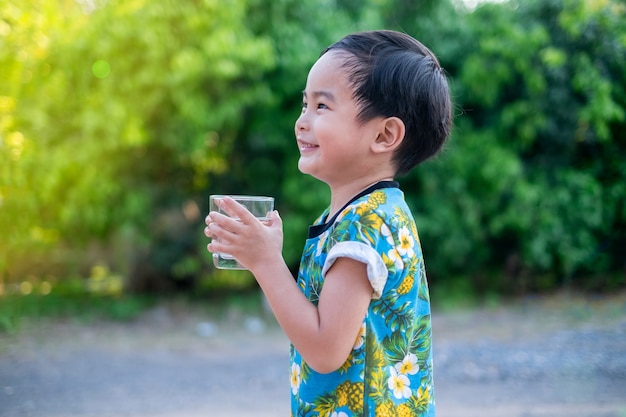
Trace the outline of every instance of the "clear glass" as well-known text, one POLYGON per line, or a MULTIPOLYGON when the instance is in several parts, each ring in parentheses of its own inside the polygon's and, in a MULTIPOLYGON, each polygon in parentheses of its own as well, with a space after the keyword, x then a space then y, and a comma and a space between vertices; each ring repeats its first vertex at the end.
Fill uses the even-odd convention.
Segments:
MULTIPOLYGON (((230 197, 245 207, 256 217, 262 221, 268 221, 267 214, 274 209, 274 198, 265 196, 231 195, 227 196, 230 197)), ((231 255, 223 253, 213 253, 213 262, 216 268, 221 269, 244 270, 246 269, 231 255)), ((225 214, 219 207, 219 201, 227 195, 212 195, 209 198, 209 203, 210 211, 213 211, 225 214)))

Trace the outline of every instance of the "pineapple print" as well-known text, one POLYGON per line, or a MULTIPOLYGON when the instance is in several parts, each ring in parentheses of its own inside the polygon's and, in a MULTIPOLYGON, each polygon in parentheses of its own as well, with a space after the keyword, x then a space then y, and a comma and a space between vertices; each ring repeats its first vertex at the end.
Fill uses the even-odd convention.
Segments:
POLYGON ((348 408, 356 414, 360 414, 363 409, 363 401, 364 387, 363 383, 353 383, 349 385, 348 396, 348 408))
MULTIPOLYGON (((355 212, 358 216, 362 216, 366 214, 370 213, 378 208, 382 204, 384 204, 386 200, 386 196, 384 192, 376 191, 368 196, 367 201, 359 204, 354 208, 355 212)), ((343 214, 349 214, 350 207, 347 207, 343 214)))
POLYGON ((397 290, 397 293, 401 295, 407 294, 410 291, 414 284, 414 278, 412 274, 408 274, 403 280, 399 286, 397 290))
POLYGON ((376 208, 380 205, 384 204, 386 201, 386 197, 387 197, 385 193, 379 190, 378 191, 374 191, 368 198, 368 199, 367 203, 375 209, 376 208))
POLYGON ((349 391, 349 386, 352 384, 348 381, 345 381, 337 387, 337 403, 338 407, 342 407, 347 405, 348 403, 349 391))
POLYGON ((396 410, 398 417, 410 417, 414 416, 409 406, 405 403, 403 403, 398 406, 396 410))
POLYGON ((393 404, 391 401, 385 401, 385 402, 378 404, 376 408, 376 416, 379 417, 399 417, 393 404))
POLYGON ((361 413, 363 409, 363 394, 364 392, 363 383, 354 383, 347 381, 338 386, 337 391, 337 404, 339 407, 348 406, 351 411, 357 414, 361 413))

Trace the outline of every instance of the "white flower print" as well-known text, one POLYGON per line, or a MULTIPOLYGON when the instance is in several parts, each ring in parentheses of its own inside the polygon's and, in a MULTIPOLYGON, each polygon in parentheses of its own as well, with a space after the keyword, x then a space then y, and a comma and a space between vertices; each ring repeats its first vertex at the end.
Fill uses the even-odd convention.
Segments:
POLYGON ((349 415, 344 412, 339 412, 333 411, 330 417, 349 417, 347 416, 349 415))
POLYGON ((390 229, 389 228, 385 223, 382 223, 380 229, 381 234, 385 237, 388 243, 393 246, 395 245, 394 242, 393 236, 390 229))
POLYGON ((360 329, 353 347, 353 350, 356 350, 362 347, 364 344, 366 332, 366 327, 365 322, 363 322, 360 329))
POLYGON ((382 222, 380 232, 385 238, 387 242, 392 248, 387 252, 387 256, 389 260, 393 263, 396 269, 400 269, 403 267, 403 263, 402 259, 395 246, 394 238, 388 226, 382 222))
POLYGON ((395 368, 399 373, 407 375, 412 375, 416 374, 419 370, 419 366, 417 362, 417 356, 412 353, 408 353, 405 357, 402 362, 398 362, 395 366, 395 368))
POLYGON ((407 256, 410 258, 414 257, 415 254, 414 249, 415 242, 413 238, 409 229, 405 226, 399 229, 398 235, 400 242, 396 249, 401 256, 407 256))
POLYGON ((299 365, 295 363, 293 363, 291 368, 290 383, 293 396, 294 395, 296 395, 299 389, 301 381, 301 369, 299 365))
POLYGON ((390 376, 388 380, 388 386, 390 390, 392 390, 394 397, 398 399, 407 398, 411 397, 410 382, 408 377, 404 374, 398 373, 394 367, 390 367, 390 376))
POLYGON ((403 268, 403 262, 401 257, 395 247, 392 247, 387 253, 387 257, 394 263, 394 267, 398 270, 403 268))

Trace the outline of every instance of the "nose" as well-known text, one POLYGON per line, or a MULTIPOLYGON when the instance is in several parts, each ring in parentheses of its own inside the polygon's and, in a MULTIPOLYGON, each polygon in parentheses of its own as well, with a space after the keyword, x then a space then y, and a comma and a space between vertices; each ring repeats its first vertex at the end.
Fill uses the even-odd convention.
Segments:
POLYGON ((295 124, 295 128, 296 134, 299 132, 304 131, 309 129, 309 122, 307 119, 306 115, 306 111, 303 111, 296 120, 295 124))

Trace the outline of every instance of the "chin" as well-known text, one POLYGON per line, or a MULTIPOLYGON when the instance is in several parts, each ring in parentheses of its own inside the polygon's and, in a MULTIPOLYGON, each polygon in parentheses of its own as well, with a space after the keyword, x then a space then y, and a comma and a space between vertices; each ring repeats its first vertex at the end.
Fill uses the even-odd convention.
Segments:
POLYGON ((303 162, 302 158, 301 158, 298 163, 298 168, 301 173, 310 175, 311 173, 310 167, 304 162, 303 162))
POLYGON ((298 170, 303 174, 309 175, 318 180, 323 181, 323 179, 318 175, 316 175, 315 170, 311 169, 311 167, 306 165, 306 164, 299 163, 298 166, 298 170))

